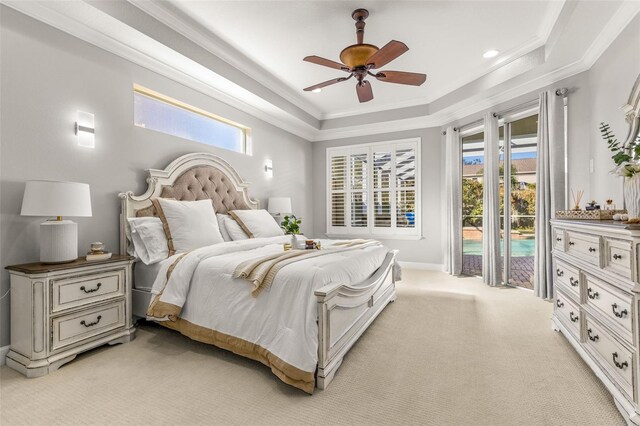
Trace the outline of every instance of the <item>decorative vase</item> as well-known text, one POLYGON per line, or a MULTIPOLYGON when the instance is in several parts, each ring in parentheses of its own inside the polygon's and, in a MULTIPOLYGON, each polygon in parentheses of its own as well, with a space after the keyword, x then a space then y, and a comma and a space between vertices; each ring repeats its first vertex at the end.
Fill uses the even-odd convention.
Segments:
POLYGON ((630 218, 640 217, 640 174, 636 173, 630 177, 626 177, 624 181, 624 198, 627 211, 630 218))
POLYGON ((295 234, 290 234, 291 238, 291 245, 294 250, 299 248, 298 246, 298 242, 297 235, 295 234))

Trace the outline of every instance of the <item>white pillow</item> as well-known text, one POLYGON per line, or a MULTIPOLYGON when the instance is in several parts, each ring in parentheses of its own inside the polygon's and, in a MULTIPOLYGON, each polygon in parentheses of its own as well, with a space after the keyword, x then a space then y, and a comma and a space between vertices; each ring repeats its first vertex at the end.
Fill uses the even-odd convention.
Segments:
POLYGON ((221 215, 224 216, 224 225, 225 229, 229 235, 230 239, 233 241, 244 240, 249 239, 249 237, 242 228, 233 218, 228 215, 221 215))
POLYGON ((216 213, 216 217, 217 219, 220 232, 225 242, 232 241, 232 239, 227 230, 225 224, 225 219, 227 215, 216 213))
POLYGON ((219 243, 224 241, 219 229, 218 224, 211 200, 187 201, 180 201, 169 199, 158 198, 153 200, 159 217, 162 221, 168 244, 169 256, 179 252, 185 252, 202 247, 219 243))
POLYGON ((234 210, 229 212, 230 216, 232 216, 247 234, 251 238, 259 238, 279 236, 284 235, 284 232, 270 213, 265 210, 234 210))
POLYGON ((128 219, 131 231, 131 238, 135 251, 134 255, 147 265, 156 263, 168 257, 169 253, 168 244, 163 227, 162 221, 157 217, 141 217, 139 218, 132 218, 128 219))

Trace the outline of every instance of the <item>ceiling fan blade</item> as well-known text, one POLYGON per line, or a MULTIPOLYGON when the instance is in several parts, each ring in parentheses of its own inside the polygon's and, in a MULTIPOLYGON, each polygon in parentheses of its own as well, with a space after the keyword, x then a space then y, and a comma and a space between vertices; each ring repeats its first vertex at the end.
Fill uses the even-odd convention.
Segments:
POLYGON ((341 70, 345 71, 349 71, 349 67, 341 63, 336 62, 331 60, 313 55, 315 56, 308 56, 303 59, 304 61, 327 67, 341 70))
POLYGON ((330 80, 302 89, 305 91, 311 91, 315 89, 321 88, 337 83, 344 81, 349 79, 351 77, 341 77, 334 79, 330 80))
POLYGON ((360 103, 367 102, 373 99, 372 85, 368 81, 364 80, 356 85, 356 89, 358 97, 360 103))
POLYGON ((392 61, 410 49, 403 43, 399 41, 393 40, 384 46, 374 54, 367 60, 367 65, 373 65, 372 68, 379 68, 383 66, 392 61))
POLYGON ((423 84, 426 80, 426 75, 424 74, 407 72, 393 71, 381 71, 373 75, 379 80, 385 82, 408 85, 419 86, 423 84))

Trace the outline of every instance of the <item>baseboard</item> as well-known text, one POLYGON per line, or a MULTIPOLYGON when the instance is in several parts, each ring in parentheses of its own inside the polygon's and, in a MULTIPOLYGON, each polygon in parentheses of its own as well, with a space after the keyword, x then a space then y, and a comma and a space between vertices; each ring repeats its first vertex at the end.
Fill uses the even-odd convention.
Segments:
POLYGON ((10 349, 10 345, 6 345, 8 346, 0 347, 0 366, 2 366, 6 364, 6 356, 8 353, 10 349))
POLYGON ((422 270, 443 271, 444 269, 444 264, 437 264, 417 262, 413 262, 399 261, 399 265, 403 268, 410 269, 422 270))

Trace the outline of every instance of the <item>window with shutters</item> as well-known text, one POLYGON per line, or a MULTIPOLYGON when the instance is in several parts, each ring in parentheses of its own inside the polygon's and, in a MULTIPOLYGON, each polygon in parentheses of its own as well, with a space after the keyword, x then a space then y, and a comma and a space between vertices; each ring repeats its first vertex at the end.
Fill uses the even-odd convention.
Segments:
POLYGON ((420 238, 419 189, 419 151, 420 139, 405 140, 332 148, 327 149, 327 169, 328 182, 327 205, 327 234, 335 236, 346 235, 368 235, 392 238, 420 238))

